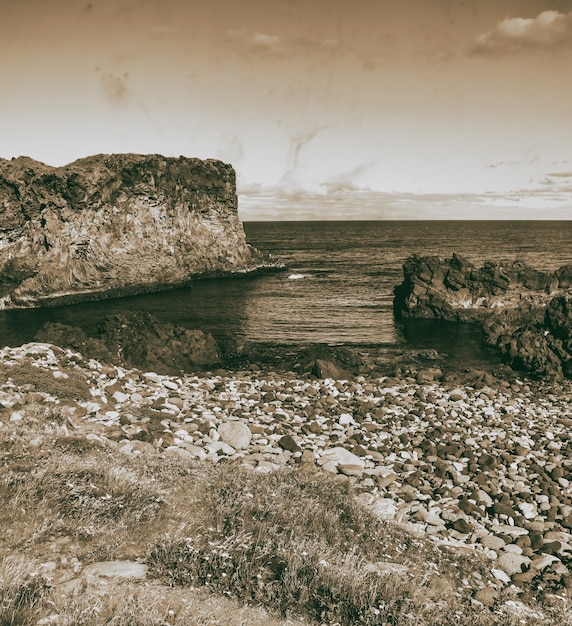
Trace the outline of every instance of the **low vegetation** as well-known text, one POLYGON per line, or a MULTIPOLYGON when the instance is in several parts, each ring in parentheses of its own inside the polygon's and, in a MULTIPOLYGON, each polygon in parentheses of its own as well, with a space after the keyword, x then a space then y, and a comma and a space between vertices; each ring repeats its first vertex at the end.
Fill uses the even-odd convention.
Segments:
POLYGON ((473 600, 475 589, 486 585, 489 564, 470 553, 442 547, 397 525, 380 521, 365 505, 349 483, 292 469, 263 473, 224 464, 196 463, 166 456, 126 455, 70 430, 63 419, 38 402, 26 404, 25 418, 11 421, 12 412, 0 409, 0 553, 6 555, 0 562, 0 625, 180 626, 189 624, 264 625, 354 624, 407 626, 468 625, 552 625, 568 623, 562 608, 524 605, 509 586, 489 608, 473 600), (102 591, 79 577, 82 567, 101 560, 132 560, 148 564, 147 580, 115 583, 102 591))

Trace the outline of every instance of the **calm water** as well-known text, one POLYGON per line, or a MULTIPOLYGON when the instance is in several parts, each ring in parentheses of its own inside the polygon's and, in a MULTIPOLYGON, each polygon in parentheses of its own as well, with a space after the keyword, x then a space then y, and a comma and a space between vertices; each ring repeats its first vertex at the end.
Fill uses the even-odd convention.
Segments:
POLYGON ((489 259, 520 259, 539 269, 553 270, 572 261, 572 222, 275 222, 245 223, 245 231, 251 244, 288 265, 287 272, 247 278, 196 282, 193 288, 44 310, 0 312, 0 343, 13 345, 32 340, 38 329, 49 320, 83 327, 89 333, 94 333, 102 316, 128 310, 147 311, 166 321, 209 330, 217 339, 301 345, 319 343, 381 346, 391 352, 412 348, 433 347, 459 360, 486 359, 480 348, 478 335, 470 328, 434 323, 395 323, 392 312, 393 287, 402 281, 402 263, 411 252, 449 257, 454 251, 477 264, 489 259))

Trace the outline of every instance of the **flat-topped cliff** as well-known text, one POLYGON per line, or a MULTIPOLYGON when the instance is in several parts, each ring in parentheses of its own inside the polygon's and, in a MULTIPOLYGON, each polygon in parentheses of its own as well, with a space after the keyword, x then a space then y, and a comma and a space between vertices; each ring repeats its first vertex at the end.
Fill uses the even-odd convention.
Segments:
POLYGON ((0 308, 40 306, 157 290, 188 283, 193 277, 238 273, 254 269, 262 264, 262 256, 248 245, 238 216, 235 173, 230 165, 218 161, 156 155, 119 154, 90 156, 62 167, 52 167, 25 157, 0 162, 0 308))

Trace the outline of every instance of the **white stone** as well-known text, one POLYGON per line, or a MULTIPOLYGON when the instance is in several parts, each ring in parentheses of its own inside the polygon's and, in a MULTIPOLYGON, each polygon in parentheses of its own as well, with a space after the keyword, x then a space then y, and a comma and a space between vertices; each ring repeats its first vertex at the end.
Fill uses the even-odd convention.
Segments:
POLYGON ((363 470, 364 464, 362 459, 344 448, 338 447, 331 448, 323 452, 322 459, 326 462, 332 462, 338 465, 353 465, 361 467, 363 470))
POLYGON ((495 568, 491 569, 491 574, 498 580, 502 582, 507 584, 511 582, 511 579, 509 575, 504 572, 505 571, 498 569, 495 568))
POLYGON ((526 519, 534 519, 536 516, 536 508, 535 504, 526 502, 518 503, 518 506, 526 519))
MULTIPOLYGON (((164 453, 173 456, 178 456, 184 458, 193 458, 194 455, 188 450, 184 448, 176 446, 170 446, 165 449, 164 453)), ((205 455, 206 457, 206 452, 205 455)))
POLYGON ((231 456, 235 454, 236 450, 231 446, 227 444, 222 441, 215 441, 207 447, 208 452, 222 453, 226 455, 231 456))
POLYGON ((130 398, 130 396, 120 391, 116 391, 113 395, 112 397, 114 398, 117 403, 123 403, 127 402, 130 398))
POLYGON ((371 508, 375 515, 381 519, 386 520, 394 519, 397 513, 397 507, 393 499, 385 498, 379 498, 371 504, 371 508))
POLYGON ((218 426, 218 433, 223 442, 231 446, 236 449, 245 449, 249 446, 252 439, 252 434, 247 424, 239 421, 232 421, 230 422, 224 422, 218 426))
POLYGON ((160 384, 162 381, 162 377, 156 373, 154 372, 145 372, 143 375, 144 377, 153 382, 158 383, 160 384))
POLYGON ((502 570, 510 576, 523 571, 523 568, 528 568, 531 561, 531 559, 522 555, 505 552, 501 554, 496 562, 497 567, 502 570))
POLYGON ((147 575, 147 566, 141 563, 124 561, 111 561, 107 562, 98 562, 87 566, 82 570, 82 575, 88 578, 96 577, 111 578, 125 578, 144 579, 147 575))
POLYGON ((340 425, 345 426, 356 424, 351 414, 346 413, 342 413, 340 416, 338 421, 340 425))
POLYGON ((173 381, 168 379, 161 381, 162 385, 166 388, 173 391, 177 391, 179 390, 179 386, 173 381))

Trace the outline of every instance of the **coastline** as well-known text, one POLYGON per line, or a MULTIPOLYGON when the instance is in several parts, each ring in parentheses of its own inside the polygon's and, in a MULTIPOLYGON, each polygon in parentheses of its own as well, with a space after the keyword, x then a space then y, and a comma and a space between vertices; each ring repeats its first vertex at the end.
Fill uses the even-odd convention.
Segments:
POLYGON ((232 271, 225 271, 205 272, 190 276, 186 279, 169 282, 155 282, 132 284, 119 287, 107 287, 99 289, 77 290, 73 292, 57 293, 51 295, 31 298, 21 298, 14 302, 10 296, 0 297, 0 311, 51 308, 89 302, 102 301, 110 299, 170 291, 191 286, 198 281, 225 278, 244 278, 278 272, 287 270, 286 266, 270 259, 264 259, 262 263, 257 263, 245 268, 232 271))

